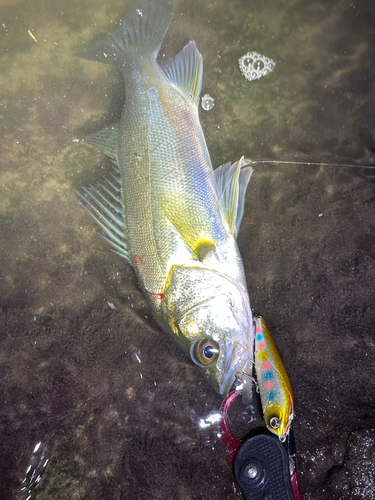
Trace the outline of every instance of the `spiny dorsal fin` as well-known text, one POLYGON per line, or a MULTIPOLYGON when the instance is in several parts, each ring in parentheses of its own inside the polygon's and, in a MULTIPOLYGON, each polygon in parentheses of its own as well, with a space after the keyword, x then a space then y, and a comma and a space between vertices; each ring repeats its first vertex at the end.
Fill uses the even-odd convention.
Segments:
POLYGON ((118 139, 118 132, 120 123, 116 121, 116 123, 104 128, 98 132, 90 135, 85 138, 83 141, 93 146, 108 156, 114 161, 117 162, 118 154, 117 155, 118 139))
POLYGON ((169 60, 162 64, 161 66, 169 81, 179 87, 179 88, 186 96, 190 96, 198 106, 198 103, 202 85, 203 67, 202 57, 198 50, 194 41, 190 41, 175 58, 169 60))
POLYGON ((243 157, 231 166, 230 162, 219 167, 214 171, 218 192, 219 200, 222 212, 229 226, 229 230, 236 238, 243 217, 245 197, 246 191, 253 169, 250 167, 243 168, 250 162, 243 157))
POLYGON ((114 251, 124 258, 129 261, 128 247, 124 237, 126 228, 122 199, 120 171, 119 173, 118 165, 114 163, 114 167, 111 174, 105 179, 102 182, 84 189, 84 193, 78 193, 82 200, 82 205, 86 210, 98 224, 102 230, 97 233, 109 243, 114 251))

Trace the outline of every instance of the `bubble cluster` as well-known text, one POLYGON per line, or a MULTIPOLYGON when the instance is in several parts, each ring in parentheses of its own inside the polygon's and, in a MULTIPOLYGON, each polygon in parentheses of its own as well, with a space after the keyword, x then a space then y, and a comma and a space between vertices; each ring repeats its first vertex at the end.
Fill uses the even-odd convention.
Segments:
POLYGON ((211 110, 214 106, 214 99, 208 94, 206 94, 202 97, 201 101, 201 105, 203 109, 207 111, 211 110))
POLYGON ((244 77, 249 81, 255 80, 267 75, 272 72, 275 67, 276 63, 271 59, 257 52, 253 51, 246 54, 239 59, 239 67, 244 77))

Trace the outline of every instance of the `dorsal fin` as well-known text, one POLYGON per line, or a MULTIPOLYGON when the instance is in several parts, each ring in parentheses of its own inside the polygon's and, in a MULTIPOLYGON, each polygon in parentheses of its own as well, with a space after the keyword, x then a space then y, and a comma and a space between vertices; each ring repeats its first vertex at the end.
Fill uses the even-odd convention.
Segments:
POLYGON ((214 171, 218 192, 219 200, 222 212, 228 224, 230 232, 236 237, 243 217, 245 197, 246 191, 253 169, 250 167, 243 168, 250 162, 243 157, 231 166, 230 162, 219 167, 214 171))
POLYGON ((169 81, 175 85, 187 96, 191 96, 194 102, 198 105, 202 85, 203 67, 202 57, 197 48, 194 40, 188 43, 176 57, 167 61, 161 65, 162 68, 169 81))
POLYGON ((83 141, 91 145, 99 150, 108 156, 117 163, 118 159, 117 149, 118 145, 118 132, 120 123, 116 121, 116 123, 104 128, 98 132, 85 137, 83 141))

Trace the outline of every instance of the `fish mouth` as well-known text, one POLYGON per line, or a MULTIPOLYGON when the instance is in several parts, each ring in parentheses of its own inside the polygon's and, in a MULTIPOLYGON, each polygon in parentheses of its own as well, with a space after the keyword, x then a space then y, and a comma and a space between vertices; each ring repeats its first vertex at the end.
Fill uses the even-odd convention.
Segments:
MULTIPOLYGON (((244 382, 242 390, 243 396, 251 389, 251 382, 252 364, 251 354, 245 346, 237 341, 228 345, 227 350, 226 364, 223 375, 220 382, 220 393, 225 397, 229 392, 235 380, 239 380, 243 381, 243 375, 248 375, 249 381, 244 382)), ((249 400, 251 396, 247 395, 244 399, 249 400)))

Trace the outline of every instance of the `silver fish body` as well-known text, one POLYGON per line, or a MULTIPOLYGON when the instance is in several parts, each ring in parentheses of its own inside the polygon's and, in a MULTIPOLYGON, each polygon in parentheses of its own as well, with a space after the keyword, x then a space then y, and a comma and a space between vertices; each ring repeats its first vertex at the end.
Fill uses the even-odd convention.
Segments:
POLYGON ((227 164, 213 170, 198 114, 198 104, 202 78, 202 58, 194 42, 190 43, 173 59, 159 66, 156 57, 173 15, 172 8, 168 1, 160 0, 152 3, 134 7, 120 23, 119 28, 103 41, 95 42, 82 52, 83 57, 117 64, 124 76, 126 97, 120 122, 88 138, 87 142, 97 147, 111 157, 114 163, 113 177, 94 187, 88 188, 82 196, 85 207, 102 228, 103 235, 117 252, 133 266, 144 294, 158 323, 201 368, 208 379, 220 394, 226 395, 236 378, 242 378, 245 385, 243 396, 249 400, 250 379, 242 376, 252 372, 254 334, 252 317, 243 266, 235 238, 242 218, 245 193, 252 170, 243 159, 231 166, 227 164))

